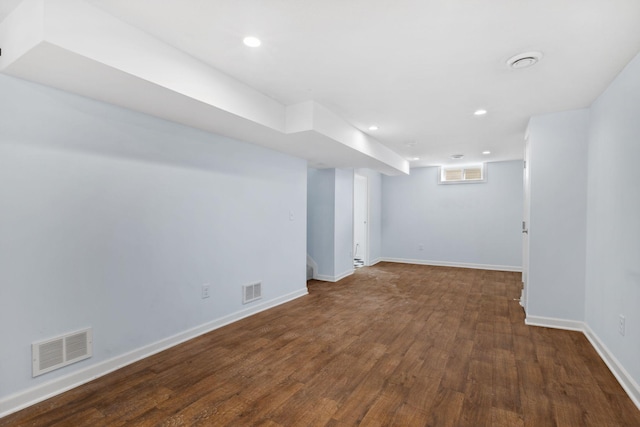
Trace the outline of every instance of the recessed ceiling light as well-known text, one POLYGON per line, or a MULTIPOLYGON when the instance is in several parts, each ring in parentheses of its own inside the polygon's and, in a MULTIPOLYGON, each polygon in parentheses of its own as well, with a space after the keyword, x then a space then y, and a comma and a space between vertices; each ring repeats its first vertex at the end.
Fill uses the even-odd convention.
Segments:
POLYGON ((450 156, 452 157, 450 158, 458 160, 459 159, 461 159, 465 156, 462 154, 455 154, 450 156))
POLYGON ((412 157, 407 160, 414 161, 420 160, 420 158, 418 157, 412 157))
POLYGON ((483 151, 482 153, 483 155, 487 155, 491 154, 491 152, 487 150, 488 151, 483 151))
POLYGON ((368 129, 372 131, 375 131, 379 129, 379 127, 375 125, 373 125, 368 128, 368 129))
POLYGON ((533 51, 535 52, 527 52, 516 55, 508 59, 507 63, 510 68, 517 69, 526 68, 534 65, 542 58, 543 54, 540 52, 533 51))
POLYGON ((261 40, 256 37, 252 36, 248 36, 243 39, 243 43, 247 46, 252 47, 257 47, 261 45, 261 40))
POLYGON ((487 110, 483 109, 479 109, 475 111, 474 114, 475 115, 480 116, 478 115, 483 115, 487 114, 487 110))

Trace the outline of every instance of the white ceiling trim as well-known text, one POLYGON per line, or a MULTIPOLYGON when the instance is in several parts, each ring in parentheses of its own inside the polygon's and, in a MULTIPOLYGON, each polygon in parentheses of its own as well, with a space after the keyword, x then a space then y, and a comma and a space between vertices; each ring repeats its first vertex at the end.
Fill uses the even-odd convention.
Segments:
POLYGON ((408 161, 322 105, 312 101, 286 106, 185 53, 81 0, 59 0, 45 4, 45 0, 24 0, 0 25, 0 37, 3 41, 0 71, 5 73, 190 126, 258 144, 307 159, 313 167, 368 167, 386 174, 409 174, 408 161))

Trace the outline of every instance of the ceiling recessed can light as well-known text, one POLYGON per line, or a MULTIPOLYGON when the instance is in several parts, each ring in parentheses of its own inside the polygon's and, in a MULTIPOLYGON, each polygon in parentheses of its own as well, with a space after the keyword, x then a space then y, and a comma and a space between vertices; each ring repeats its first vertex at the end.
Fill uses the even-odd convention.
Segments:
POLYGON ((485 150, 487 151, 483 151, 482 153, 483 155, 487 155, 491 154, 491 151, 485 150))
POLYGON ((411 161, 416 161, 421 159, 418 157, 412 157, 408 159, 411 161))
POLYGON ((243 43, 247 46, 252 47, 257 47, 261 45, 261 40, 256 37, 252 36, 248 36, 243 39, 243 43))
POLYGON ((455 155, 451 155, 451 158, 456 160, 461 159, 465 156, 462 154, 453 154, 455 155))
POLYGON ((520 69, 529 67, 535 65, 542 58, 543 54, 540 52, 535 51, 531 52, 527 52, 516 55, 512 57, 507 60, 507 65, 511 68, 516 69, 520 69))
POLYGON ((475 115, 480 116, 478 115, 483 115, 487 114, 487 110, 483 109, 479 109, 475 111, 474 114, 475 115))
POLYGON ((372 131, 375 131, 379 129, 379 127, 375 125, 373 125, 368 128, 368 129, 372 131))

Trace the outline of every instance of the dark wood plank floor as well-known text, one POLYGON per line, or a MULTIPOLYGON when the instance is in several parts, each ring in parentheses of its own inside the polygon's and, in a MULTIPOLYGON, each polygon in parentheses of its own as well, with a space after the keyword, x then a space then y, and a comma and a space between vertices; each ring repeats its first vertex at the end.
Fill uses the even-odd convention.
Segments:
POLYGON ((533 426, 640 426, 640 413, 627 396, 581 333, 524 326, 523 311, 516 300, 520 292, 520 275, 515 273, 383 263, 356 271, 355 275, 337 283, 309 282, 310 295, 243 320, 190 341, 0 420, 0 426, 32 425, 37 426, 187 426, 196 425, 235 426, 533 426))

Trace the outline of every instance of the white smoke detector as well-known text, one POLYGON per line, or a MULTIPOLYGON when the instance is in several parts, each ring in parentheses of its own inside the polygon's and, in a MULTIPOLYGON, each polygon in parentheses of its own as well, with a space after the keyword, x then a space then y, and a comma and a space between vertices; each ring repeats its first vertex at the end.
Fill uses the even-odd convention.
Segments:
POLYGON ((534 65, 541 59, 543 55, 541 52, 534 51, 532 52, 527 52, 516 55, 507 60, 507 64, 510 68, 517 69, 526 68, 534 65))

